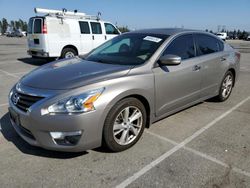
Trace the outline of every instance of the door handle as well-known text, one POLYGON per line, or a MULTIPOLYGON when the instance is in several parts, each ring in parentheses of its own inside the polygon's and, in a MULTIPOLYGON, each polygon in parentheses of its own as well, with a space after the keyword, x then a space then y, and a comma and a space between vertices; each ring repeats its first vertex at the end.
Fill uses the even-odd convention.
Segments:
POLYGON ((201 66, 197 65, 196 64, 193 68, 193 71, 199 71, 201 68, 201 66))
POLYGON ((95 40, 94 34, 93 36, 92 34, 92 39, 95 40))
POLYGON ((105 34, 105 40, 107 40, 107 36, 105 34))
POLYGON ((225 57, 221 57, 221 59, 219 60, 224 61, 228 59, 225 57))

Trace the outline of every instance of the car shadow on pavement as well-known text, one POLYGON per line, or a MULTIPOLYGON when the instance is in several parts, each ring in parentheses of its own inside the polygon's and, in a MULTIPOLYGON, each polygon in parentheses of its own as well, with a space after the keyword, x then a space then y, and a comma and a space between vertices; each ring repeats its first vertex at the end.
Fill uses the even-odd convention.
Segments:
POLYGON ((40 66, 48 63, 54 61, 54 59, 44 59, 32 58, 26 57, 28 58, 18 58, 17 60, 30 65, 40 66))
POLYGON ((79 152, 75 153, 65 152, 51 151, 47 150, 37 147, 32 146, 25 142, 15 131, 12 125, 11 124, 9 117, 9 113, 6 113, 5 115, 1 117, 0 121, 1 129, 0 129, 5 139, 12 143, 22 152, 26 154, 33 155, 37 156, 50 158, 67 159, 74 158, 80 156, 82 156, 88 154, 88 152, 79 152))

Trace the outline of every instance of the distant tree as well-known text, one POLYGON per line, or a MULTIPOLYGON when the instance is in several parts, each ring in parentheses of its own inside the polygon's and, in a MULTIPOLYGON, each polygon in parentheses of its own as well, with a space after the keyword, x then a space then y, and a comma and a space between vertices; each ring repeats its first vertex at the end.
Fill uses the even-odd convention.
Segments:
POLYGON ((127 26, 121 26, 123 27, 118 27, 118 28, 122 33, 129 32, 130 31, 127 26))
POLYGON ((6 31, 8 27, 8 24, 7 19, 3 18, 2 21, 2 33, 3 35, 6 31))
POLYGON ((233 32, 233 38, 235 39, 237 37, 237 33, 235 29, 233 32))
POLYGON ((209 32, 209 30, 207 29, 204 31, 209 32))
POLYGON ((20 22, 18 21, 14 21, 15 25, 14 29, 16 29, 14 30, 20 29, 20 22))
POLYGON ((212 30, 208 31, 213 34, 214 34, 212 30))
POLYGON ((236 35, 238 36, 236 37, 240 39, 240 37, 242 34, 243 33, 239 30, 238 30, 236 35))
POLYGON ((27 22, 24 21, 22 27, 21 26, 22 31, 26 31, 27 32, 28 25, 27 22))
POLYGON ((239 39, 246 40, 248 36, 248 31, 247 33, 244 29, 243 32, 242 31, 239 37, 239 39))
POLYGON ((0 19, 0 33, 2 33, 2 21, 0 19))
POLYGON ((10 22, 10 26, 12 27, 13 30, 15 27, 15 21, 11 20, 10 22))

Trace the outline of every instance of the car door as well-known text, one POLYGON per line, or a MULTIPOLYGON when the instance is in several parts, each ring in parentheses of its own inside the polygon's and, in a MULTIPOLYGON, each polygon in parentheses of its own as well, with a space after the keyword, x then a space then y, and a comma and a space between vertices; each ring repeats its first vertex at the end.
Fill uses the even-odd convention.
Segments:
POLYGON ((86 54, 92 50, 93 48, 93 41, 92 36, 90 30, 89 22, 85 21, 79 21, 80 31, 80 45, 81 49, 80 50, 80 54, 86 54))
POLYGON ((220 86, 222 78, 224 75, 223 70, 224 72, 224 66, 223 61, 226 61, 227 56, 223 51, 223 43, 214 37, 206 34, 195 34, 195 41, 197 49, 197 55, 199 56, 199 60, 202 64, 203 69, 201 71, 202 75, 201 90, 201 97, 207 98, 205 97, 207 97, 216 95, 220 86))
POLYGON ((108 40, 109 40, 120 34, 120 33, 116 27, 109 23, 104 23, 105 31, 106 32, 105 39, 108 40))
POLYGON ((100 45, 104 42, 105 42, 105 38, 102 30, 101 23, 99 22, 90 22, 91 26, 92 34, 93 48, 95 48, 100 45))
POLYGON ((167 113, 171 113, 177 109, 193 102, 200 99, 201 76, 200 69, 202 68, 200 64, 196 55, 193 36, 192 34, 187 34, 179 36, 172 41, 167 47, 164 51, 162 55, 166 55, 170 54, 172 55, 176 55, 182 58, 181 64, 172 66, 160 65, 153 69, 154 74, 155 78, 155 94, 156 116, 160 116, 167 113))

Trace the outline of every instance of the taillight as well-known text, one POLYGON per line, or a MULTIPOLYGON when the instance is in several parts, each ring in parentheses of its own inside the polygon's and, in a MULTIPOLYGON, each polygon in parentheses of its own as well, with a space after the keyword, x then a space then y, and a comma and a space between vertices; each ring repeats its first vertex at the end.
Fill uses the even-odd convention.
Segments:
POLYGON ((235 52, 235 55, 237 59, 237 61, 241 61, 240 60, 241 55, 240 52, 235 52))
POLYGON ((43 23, 42 32, 43 34, 47 34, 47 26, 45 22, 43 23))

